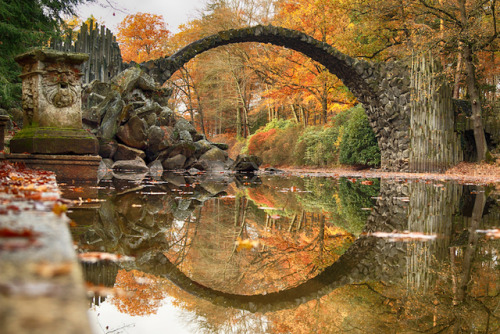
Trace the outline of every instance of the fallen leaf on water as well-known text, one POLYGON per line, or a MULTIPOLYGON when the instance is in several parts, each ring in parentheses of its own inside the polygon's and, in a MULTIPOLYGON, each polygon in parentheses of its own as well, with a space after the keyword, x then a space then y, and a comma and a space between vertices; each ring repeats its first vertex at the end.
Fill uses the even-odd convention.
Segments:
POLYGON ((364 180, 360 182, 362 183, 360 184, 365 185, 373 185, 373 181, 369 180, 364 180))
POLYGON ((127 256, 118 254, 107 253, 103 252, 89 252, 85 253, 79 253, 78 256, 81 262, 94 263, 100 261, 109 261, 118 262, 133 261, 134 257, 127 256))
POLYGON ((476 232, 481 233, 485 233, 487 238, 490 239, 500 239, 500 229, 490 229, 488 230, 476 230, 476 232))
POLYGON ((103 297, 111 296, 120 297, 129 297, 133 296, 133 292, 129 291, 119 288, 108 287, 101 285, 95 285, 89 282, 86 282, 87 295, 90 297, 100 296, 103 297))
POLYGON ((408 232, 382 232, 364 233, 361 235, 388 239, 388 241, 393 242, 421 241, 428 241, 436 239, 438 237, 435 235, 431 235, 425 234, 418 232, 408 232))
POLYGON ((258 209, 265 210, 277 210, 277 208, 271 207, 267 207, 261 206, 263 207, 258 207, 258 209))
POLYGON ((249 250, 254 248, 258 247, 260 243, 259 240, 245 239, 241 239, 239 236, 235 242, 235 243, 237 247, 237 249, 236 249, 238 252, 243 249, 249 250))

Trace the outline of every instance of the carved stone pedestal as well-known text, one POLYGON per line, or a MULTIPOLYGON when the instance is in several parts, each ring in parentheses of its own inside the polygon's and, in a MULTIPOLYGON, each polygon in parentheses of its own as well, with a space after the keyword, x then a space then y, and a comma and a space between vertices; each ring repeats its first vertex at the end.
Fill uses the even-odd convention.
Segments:
POLYGON ((16 61, 22 66, 22 97, 24 116, 24 127, 10 140, 10 161, 23 162, 28 166, 55 171, 59 179, 89 180, 94 177, 97 181, 98 151, 98 141, 93 135, 82 129, 80 65, 89 58, 87 54, 69 53, 39 49, 17 56, 16 61), (89 168, 95 168, 95 172, 91 172, 89 168), (72 169, 84 172, 73 172, 72 169))

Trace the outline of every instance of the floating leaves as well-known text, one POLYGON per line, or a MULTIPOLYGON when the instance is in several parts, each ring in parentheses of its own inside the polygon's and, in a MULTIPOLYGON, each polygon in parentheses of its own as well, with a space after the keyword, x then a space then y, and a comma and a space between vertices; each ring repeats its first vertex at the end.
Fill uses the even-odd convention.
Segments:
POLYGON ((487 230, 476 230, 477 233, 484 233, 488 239, 500 239, 500 229, 489 229, 487 230))
POLYGON ((435 240, 438 236, 433 234, 431 235, 418 232, 412 232, 406 231, 404 232, 381 232, 363 233, 362 235, 366 236, 382 238, 387 239, 391 242, 400 242, 421 241, 428 241, 435 240))
POLYGON ((133 257, 123 255, 101 252, 88 252, 86 253, 79 253, 78 256, 81 262, 91 263, 95 263, 101 261, 123 262, 132 261, 136 259, 133 257))

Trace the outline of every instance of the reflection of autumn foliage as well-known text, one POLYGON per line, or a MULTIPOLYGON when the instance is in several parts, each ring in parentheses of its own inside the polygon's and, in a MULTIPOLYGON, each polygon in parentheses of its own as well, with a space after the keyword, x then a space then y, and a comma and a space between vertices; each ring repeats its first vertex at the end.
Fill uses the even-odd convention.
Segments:
POLYGON ((255 294, 275 292, 296 286, 317 275, 326 267, 334 263, 353 241, 353 236, 335 225, 324 213, 298 213, 291 210, 295 207, 292 193, 284 193, 272 187, 262 191, 262 187, 246 190, 258 206, 281 207, 286 206, 290 212, 282 215, 268 215, 251 201, 239 197, 221 200, 207 201, 200 213, 204 228, 188 228, 181 234, 185 241, 180 240, 171 236, 167 238, 176 245, 165 254, 170 260, 180 264, 180 269, 197 282, 220 291, 243 294, 255 294), (238 247, 237 240, 252 241, 252 247, 238 247), (231 201, 223 210, 219 210, 222 201, 231 201), (186 253, 177 246, 185 245, 186 253), (181 257, 183 262, 177 261, 181 257))
POLYGON ((262 192, 260 188, 256 188, 252 189, 248 189, 248 198, 252 200, 260 205, 271 208, 274 207, 278 207, 273 199, 274 198, 271 198, 266 194, 262 192))
POLYGON ((127 270, 120 270, 119 269, 114 288, 119 288, 129 293, 119 297, 112 298, 112 302, 120 312, 135 316, 139 316, 156 313, 157 309, 161 306, 161 302, 164 297, 161 281, 153 275, 147 274, 137 270, 125 271, 127 270))
POLYGON ((387 304, 385 298, 375 293, 365 285, 346 285, 321 298, 301 305, 293 309, 274 312, 268 314, 269 324, 269 332, 276 333, 375 333, 399 332, 395 314, 387 304))

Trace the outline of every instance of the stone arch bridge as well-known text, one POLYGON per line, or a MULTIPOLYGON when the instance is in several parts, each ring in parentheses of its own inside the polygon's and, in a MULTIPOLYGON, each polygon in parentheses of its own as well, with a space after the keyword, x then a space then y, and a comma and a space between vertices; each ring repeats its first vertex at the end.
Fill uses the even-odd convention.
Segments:
MULTIPOLYGON (((458 144, 458 139, 453 134, 453 113, 451 105, 451 97, 444 92, 444 102, 432 91, 428 94, 420 94, 423 90, 441 86, 432 81, 422 88, 414 84, 412 89, 411 70, 409 65, 398 62, 375 63, 353 58, 340 52, 327 43, 321 42, 301 32, 279 27, 260 26, 224 31, 204 38, 190 44, 170 56, 140 64, 142 69, 162 84, 166 81, 187 62, 205 51, 229 44, 251 42, 267 43, 288 48, 300 52, 321 64, 340 79, 364 106, 371 125, 376 135, 381 152, 382 169, 390 171, 435 171, 443 169, 463 159, 458 144), (444 106, 445 114, 433 112, 424 108, 430 105, 444 106)), ((416 82, 426 81, 413 79, 416 82)))

